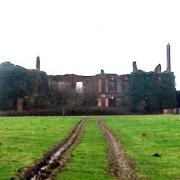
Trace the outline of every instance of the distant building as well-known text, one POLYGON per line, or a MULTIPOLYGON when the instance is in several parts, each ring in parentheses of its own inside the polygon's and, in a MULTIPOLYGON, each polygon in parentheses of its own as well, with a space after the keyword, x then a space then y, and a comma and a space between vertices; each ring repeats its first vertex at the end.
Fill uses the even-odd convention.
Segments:
POLYGON ((129 86, 128 81, 128 75, 107 74, 103 72, 104 73, 100 72, 102 73, 94 76, 81 76, 72 74, 62 75, 53 76, 49 76, 49 86, 60 90, 63 86, 68 85, 80 93, 84 93, 86 89, 96 89, 97 99, 97 106, 100 107, 115 107, 119 105, 127 99, 128 99, 127 94, 129 86))
MULTIPOLYGON (((49 76, 49 87, 61 90, 64 86, 70 86, 68 87, 74 89, 78 92, 83 94, 87 89, 91 90, 91 89, 96 91, 97 97, 97 106, 100 107, 117 107, 125 105, 128 105, 130 101, 128 93, 129 89, 129 74, 122 75, 112 74, 105 73, 104 70, 101 70, 101 73, 93 76, 83 76, 71 74, 61 75, 49 76)), ((171 70, 170 46, 168 43, 167 48, 167 67, 166 71, 170 72, 171 70)), ((154 71, 160 73, 161 73, 161 65, 159 64, 155 69, 154 71)), ((138 71, 137 67, 136 62, 133 62, 133 72, 134 72, 138 71)), ((37 59, 37 64, 37 69, 40 69, 40 59, 37 59)))

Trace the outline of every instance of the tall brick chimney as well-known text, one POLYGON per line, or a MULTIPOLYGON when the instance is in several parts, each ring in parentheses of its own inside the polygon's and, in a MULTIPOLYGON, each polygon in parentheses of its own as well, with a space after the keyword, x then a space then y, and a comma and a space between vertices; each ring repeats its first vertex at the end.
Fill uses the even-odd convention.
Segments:
POLYGON ((39 70, 40 72, 40 58, 41 57, 37 56, 36 63, 36 70, 39 70))
POLYGON ((168 42, 167 47, 167 67, 166 71, 172 72, 171 71, 171 59, 170 48, 170 44, 168 42))

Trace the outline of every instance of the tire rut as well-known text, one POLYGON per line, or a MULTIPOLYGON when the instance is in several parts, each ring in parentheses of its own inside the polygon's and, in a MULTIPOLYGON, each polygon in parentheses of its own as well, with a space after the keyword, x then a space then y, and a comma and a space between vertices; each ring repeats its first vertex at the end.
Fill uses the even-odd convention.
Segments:
POLYGON ((16 178, 12 178, 12 179, 29 180, 39 180, 50 179, 54 179, 56 174, 61 171, 66 164, 69 159, 71 153, 77 144, 83 131, 85 121, 83 120, 77 123, 77 124, 70 134, 56 146, 45 155, 44 156, 42 159, 30 167, 24 168, 20 168, 22 169, 18 170, 16 178))
POLYGON ((108 159, 110 164, 110 171, 117 179, 126 180, 136 180, 138 179, 136 175, 133 172, 133 168, 134 166, 132 162, 127 156, 122 146, 117 139, 115 135, 111 130, 107 128, 102 120, 99 121, 99 126, 102 130, 104 134, 108 145, 109 151, 109 155, 108 159))

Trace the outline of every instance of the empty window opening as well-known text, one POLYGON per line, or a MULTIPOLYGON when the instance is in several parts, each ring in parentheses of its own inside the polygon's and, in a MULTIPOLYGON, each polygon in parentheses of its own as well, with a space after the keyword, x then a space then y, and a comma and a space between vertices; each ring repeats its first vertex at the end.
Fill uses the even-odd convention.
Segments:
POLYGON ((59 81, 58 84, 58 88, 60 89, 64 88, 65 84, 65 82, 61 81, 59 81))
POLYGON ((108 91, 111 92, 116 92, 117 90, 117 81, 113 79, 109 79, 108 82, 108 91))
POLYGON ((116 105, 116 99, 114 97, 110 97, 112 98, 109 98, 109 107, 115 107, 116 105))
POLYGON ((124 80, 122 82, 122 89, 123 91, 127 91, 128 89, 128 81, 124 80))
POLYGON ((57 85, 58 85, 58 89, 61 90, 66 89, 70 87, 70 84, 68 82, 60 81, 59 81, 57 85))
POLYGON ((79 93, 83 93, 83 82, 76 82, 76 92, 79 93))

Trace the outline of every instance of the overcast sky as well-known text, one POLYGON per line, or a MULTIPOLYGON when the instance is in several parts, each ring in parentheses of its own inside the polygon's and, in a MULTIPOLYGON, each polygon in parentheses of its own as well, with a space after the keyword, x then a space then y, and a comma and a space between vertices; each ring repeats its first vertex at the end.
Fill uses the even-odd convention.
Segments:
POLYGON ((98 74, 102 68, 107 73, 126 74, 132 72, 132 61, 137 61, 138 68, 147 71, 154 70, 155 66, 160 63, 162 66, 162 70, 166 70, 166 46, 168 42, 171 44, 171 55, 172 69, 175 73, 177 88, 180 89, 180 7, 179 0, 84 0, 0 0, 0 63, 7 61, 17 64, 30 69, 35 68, 36 55, 41 57, 41 70, 45 71, 49 74, 66 74, 70 73, 86 75, 91 75, 98 74))

